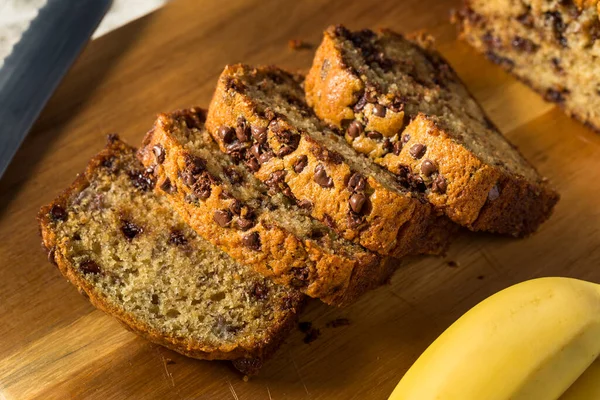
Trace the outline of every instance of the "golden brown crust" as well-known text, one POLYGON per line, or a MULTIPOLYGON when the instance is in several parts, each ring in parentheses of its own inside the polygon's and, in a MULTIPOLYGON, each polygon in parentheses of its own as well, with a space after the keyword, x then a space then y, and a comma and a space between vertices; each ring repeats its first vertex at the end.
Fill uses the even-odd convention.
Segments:
MULTIPOLYGON (((186 338, 166 336, 147 324, 106 299, 97 289, 83 278, 81 274, 74 272, 78 269, 68 261, 66 243, 58 241, 49 216, 51 209, 56 205, 66 208, 71 199, 78 194, 89 185, 97 170, 104 160, 123 153, 134 153, 135 149, 123 143, 115 136, 110 136, 106 148, 95 157, 91 159, 84 173, 78 175, 74 183, 50 204, 41 208, 37 218, 42 238, 42 243, 48 254, 49 260, 56 265, 62 274, 91 302, 93 306, 114 317, 131 331, 153 342, 190 357, 209 360, 231 360, 241 367, 249 367, 242 373, 255 374, 263 361, 271 355, 281 343, 296 322, 296 312, 277 312, 277 319, 269 328, 269 333, 265 335, 268 339, 262 342, 248 340, 244 342, 215 346, 186 338), (244 361, 249 359, 253 360, 252 364, 244 361)), ((302 303, 302 296, 298 293, 289 299, 290 309, 299 310, 302 303)))
MULTIPOLYGON (((374 105, 366 103, 360 111, 365 114, 368 124, 363 128, 365 132, 375 130, 387 137, 403 134, 392 139, 403 142, 398 150, 383 152, 373 144, 376 142, 362 135, 355 139, 347 137, 357 151, 367 154, 377 163, 400 177, 407 175, 406 180, 411 185, 415 184, 414 176, 427 188, 426 195, 428 201, 455 222, 472 230, 482 230, 516 236, 531 234, 550 214, 559 197, 544 179, 529 183, 522 177, 485 162, 462 144, 433 118, 420 113, 405 127, 398 123, 399 118, 404 117, 404 112, 391 112, 389 105, 383 118, 373 114, 374 105), (424 156, 413 156, 414 146, 423 145, 424 156), (424 162, 434 166, 429 176, 422 172, 424 162), (443 177, 444 190, 435 190, 435 180, 443 177), (522 214, 523 209, 531 210, 531 214, 522 214)), ((305 86, 307 100, 320 118, 341 128, 347 126, 349 120, 355 120, 353 107, 365 85, 354 69, 345 63, 338 37, 346 32, 345 28, 332 26, 325 31, 323 41, 318 49, 305 86), (327 68, 325 73, 321 73, 329 62, 337 68, 327 68)), ((443 67, 454 86, 460 85, 460 80, 438 53, 430 49, 432 41, 419 34, 414 41, 429 49, 420 51, 428 53, 425 58, 443 67)), ((380 37, 398 37, 405 42, 401 36, 389 30, 383 30, 380 37)), ((485 124, 494 127, 486 117, 485 124)))
MULTIPOLYGON (((182 173, 191 154, 177 138, 184 128, 179 120, 180 116, 189 121, 205 112, 200 109, 189 109, 159 116, 152 131, 147 135, 138 156, 146 167, 153 166, 157 179, 156 191, 168 197, 172 205, 190 226, 204 238, 219 247, 233 258, 250 266, 263 275, 281 284, 294 286, 309 296, 318 298, 329 304, 340 306, 349 304, 366 291, 380 285, 387 280, 395 268, 395 262, 355 246, 347 247, 351 254, 335 254, 327 246, 327 242, 298 237, 277 222, 266 208, 259 214, 255 226, 245 231, 240 230, 230 225, 224 227, 215 222, 213 216, 217 210, 228 209, 236 196, 231 193, 223 199, 224 185, 217 183, 213 184, 210 196, 202 201, 194 202, 185 201, 188 196, 193 196, 193 189, 182 181, 182 173), (255 232, 260 237, 261 249, 250 249, 244 245, 244 238, 255 232), (153 149, 156 145, 162 147, 165 153, 164 161, 157 165, 153 149), (161 184, 167 180, 177 189, 170 193, 160 190, 161 184)), ((198 120, 198 129, 202 130, 202 123, 198 120)))
MULTIPOLYGON (((311 212, 313 217, 331 226, 345 238, 360 244, 372 251, 399 258, 409 254, 440 253, 444 251, 449 241, 449 234, 444 233, 431 207, 409 193, 402 194, 387 187, 372 176, 365 177, 370 191, 370 202, 369 213, 360 229, 351 226, 348 216, 350 212, 349 200, 353 193, 348 188, 348 181, 354 172, 339 154, 332 152, 303 131, 294 126, 284 117, 269 117, 257 111, 257 106, 253 99, 245 93, 242 77, 246 74, 283 74, 281 70, 271 67, 254 68, 243 65, 226 66, 220 78, 210 106, 206 122, 207 129, 219 144, 222 151, 226 151, 226 147, 217 132, 221 126, 235 126, 238 117, 242 115, 251 126, 267 128, 275 118, 281 130, 300 135, 299 144, 292 153, 283 157, 274 157, 263 163, 254 175, 266 182, 276 171, 286 171, 285 182, 297 200, 308 200, 312 205, 311 212), (324 187, 315 181, 314 174, 318 165, 322 165, 334 184, 330 187, 324 187), (299 173, 293 167, 301 158, 305 159, 305 166, 299 173), (429 234, 432 241, 436 237, 438 242, 425 242, 421 239, 429 234)), ((271 130, 267 129, 269 140, 277 140, 271 130)))

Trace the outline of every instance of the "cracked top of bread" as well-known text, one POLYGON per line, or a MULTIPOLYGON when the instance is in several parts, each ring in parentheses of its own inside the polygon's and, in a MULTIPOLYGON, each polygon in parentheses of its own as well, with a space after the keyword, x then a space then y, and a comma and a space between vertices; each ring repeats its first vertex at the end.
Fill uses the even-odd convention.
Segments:
POLYGON ((438 217, 419 194, 402 187, 394 176, 365 157, 355 152, 335 130, 322 123, 306 103, 301 85, 303 78, 275 67, 254 67, 246 65, 226 66, 221 76, 208 112, 206 127, 218 143, 222 151, 227 153, 265 183, 276 182, 275 188, 281 191, 293 202, 306 205, 312 216, 338 232, 344 237, 380 254, 400 257, 411 254, 441 253, 445 249, 454 230, 447 219, 438 217), (254 133, 241 140, 234 136, 224 134, 237 125, 241 117, 254 133))
POLYGON ((274 284, 248 267, 237 262, 201 238, 183 222, 166 200, 152 193, 156 178, 135 157, 135 150, 112 135, 106 148, 91 160, 87 168, 67 190, 54 201, 40 210, 38 218, 44 244, 51 262, 98 308, 115 317, 128 328, 154 342, 195 358, 233 360, 235 365, 245 373, 255 373, 264 361, 278 346, 295 321, 303 296, 295 290, 274 284))
MULTIPOLYGON (((279 182, 275 180, 268 185, 262 182, 230 156, 220 151, 218 145, 204 127, 206 111, 199 107, 159 115, 153 129, 149 132, 139 153, 142 163, 154 170, 157 177, 157 190, 167 198, 196 232, 238 260, 278 283, 289 285, 310 296, 318 298, 329 304, 340 306, 349 304, 366 291, 380 285, 388 279, 399 262, 378 255, 342 238, 328 226, 311 217, 309 213, 279 190, 279 182)), ((251 126, 241 117, 235 127, 225 132, 225 136, 244 138, 251 135, 251 126)))
POLYGON ((548 183, 508 140, 501 134, 474 99, 448 63, 432 47, 432 39, 424 34, 416 35, 410 40, 388 29, 377 32, 366 30, 353 32, 340 25, 327 28, 305 83, 307 101, 319 117, 342 130, 346 140, 357 151, 366 155, 395 174, 405 186, 422 193, 429 202, 455 222, 474 230, 483 230, 520 236, 530 233, 548 217, 558 197, 548 183), (510 207, 516 202, 527 206, 510 207))

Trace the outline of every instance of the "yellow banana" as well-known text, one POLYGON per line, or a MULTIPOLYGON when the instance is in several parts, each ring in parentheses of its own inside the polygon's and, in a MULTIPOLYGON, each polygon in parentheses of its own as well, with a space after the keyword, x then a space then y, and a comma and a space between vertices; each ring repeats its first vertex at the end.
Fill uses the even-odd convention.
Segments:
POLYGON ((560 400, 600 400, 600 358, 597 358, 595 362, 589 367, 586 370, 560 398, 560 400))
POLYGON ((389 399, 391 400, 557 400, 595 360, 600 352, 600 285, 570 278, 541 278, 520 283, 495 294, 480 303, 465 314, 441 335, 420 357, 403 377, 389 399))

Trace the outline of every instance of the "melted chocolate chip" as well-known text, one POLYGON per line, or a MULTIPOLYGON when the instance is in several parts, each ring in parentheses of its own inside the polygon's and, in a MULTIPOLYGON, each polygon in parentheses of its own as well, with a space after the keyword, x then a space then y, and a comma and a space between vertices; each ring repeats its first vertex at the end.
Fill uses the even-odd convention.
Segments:
POLYGON ((232 215, 230 211, 228 210, 216 210, 213 216, 213 220, 221 227, 224 228, 228 226, 232 219, 232 215))
POLYGON ((370 131, 366 134, 368 138, 375 140, 380 140, 384 137, 383 136, 380 132, 374 131, 370 131))
POLYGON ((237 139, 241 142, 246 142, 250 140, 250 128, 246 121, 243 117, 238 117, 235 132, 237 139))
POLYGON ((58 205, 53 205, 51 209, 49 214, 52 220, 55 221, 66 221, 68 216, 67 212, 62 206, 58 205))
POLYGON ((359 122, 355 120, 356 121, 353 121, 349 124, 347 132, 350 137, 355 138, 361 135, 363 131, 363 125, 359 122))
POLYGON ((256 222, 254 219, 248 218, 240 217, 236 222, 238 229, 245 231, 255 226, 256 222))
POLYGON ((357 229, 361 227, 365 222, 365 218, 362 216, 352 212, 348 213, 348 219, 347 217, 349 227, 352 229, 357 229))
POLYGON ((336 229, 337 226, 333 218, 329 215, 325 213, 323 215, 323 223, 331 229, 336 229))
POLYGON ((367 185, 367 181, 365 177, 359 173, 355 172, 350 178, 348 182, 348 188, 351 190, 355 192, 361 192, 365 190, 367 185))
POLYGON ((231 212, 232 213, 236 215, 240 215, 242 210, 242 204, 239 200, 235 199, 229 204, 229 209, 231 212))
POLYGON ((230 127, 223 125, 219 127, 217 132, 219 137, 223 142, 224 144, 228 144, 232 143, 236 135, 236 132, 230 127))
POLYGON ((232 165, 224 168, 224 172, 227 177, 232 184, 237 185, 241 184, 243 181, 243 175, 237 171, 237 169, 232 165))
POLYGON ((95 261, 91 260, 87 260, 82 262, 79 266, 79 270, 85 274, 92 274, 96 275, 101 273, 101 269, 100 267, 95 261))
POLYGON ((258 300, 263 300, 267 299, 269 290, 268 286, 264 283, 260 282, 256 282, 252 287, 251 292, 252 297, 253 297, 258 300))
POLYGON ((425 159, 421 164, 421 170, 422 174, 428 177, 429 176, 436 172, 437 172, 437 168, 436 164, 432 161, 428 159, 425 159))
POLYGON ((352 211, 358 214, 362 211, 361 210, 367 199, 365 195, 362 193, 355 193, 350 197, 349 204, 352 211))
POLYGON ((273 151, 269 149, 263 153, 258 157, 258 161, 261 165, 267 162, 274 157, 274 155, 273 151))
POLYGON ((252 172, 256 172, 260 170, 260 165, 258 161, 255 158, 251 158, 247 160, 245 164, 252 172))
POLYGON ((185 154, 185 167, 186 171, 187 171, 193 175, 197 175, 204 171, 206 168, 207 161, 204 158, 192 155, 193 154, 185 154))
POLYGON ((397 156, 399 155, 403 147, 403 145, 402 141, 398 141, 393 144, 393 154, 397 156))
POLYGON ((344 160, 343 156, 337 152, 325 149, 320 147, 316 148, 312 147, 311 151, 315 156, 318 160, 326 162, 331 162, 334 164, 341 164, 344 160))
POLYGON ((367 102, 367 101, 364 95, 362 96, 361 96, 355 105, 354 104, 353 110, 356 114, 357 113, 361 112, 364 108, 367 102))
POLYGON ((378 117, 382 118, 386 116, 386 112, 387 110, 385 106, 379 104, 375 104, 373 108, 373 114, 378 117))
POLYGON ((322 164, 318 164, 315 169, 314 174, 313 180, 322 187, 325 188, 330 188, 334 186, 332 178, 328 176, 324 165, 322 164))
POLYGON ((184 234, 181 230, 175 229, 171 231, 169 236, 168 243, 172 245, 181 246, 186 245, 188 242, 184 234))
POLYGON ((165 192, 165 193, 170 194, 177 192, 177 190, 176 186, 172 185, 172 184, 169 178, 165 178, 165 179, 161 185, 160 184, 160 189, 165 192))
POLYGON ((280 158, 290 154, 295 150, 292 146, 287 145, 283 145, 277 152, 277 156, 280 157, 280 158))
POLYGON ((410 155, 416 159, 419 159, 423 157, 426 152, 427 149, 425 145, 419 143, 412 145, 409 151, 410 155))
POLYGON ((128 175, 132 182, 133 186, 140 190, 145 191, 149 191, 153 188, 155 184, 154 178, 151 173, 150 168, 143 171, 139 170, 133 170, 128 172, 128 175))
POLYGON ((251 126, 251 132, 252 136, 256 142, 262 144, 266 143, 268 137, 267 134, 267 128, 255 126, 251 126))
POLYGON ((446 193, 447 187, 447 182, 445 178, 441 175, 439 175, 433 180, 432 184, 432 188, 431 186, 432 191, 439 194, 443 194, 446 193))
POLYGON ((139 226, 128 220, 122 220, 121 223, 121 231, 125 237, 129 240, 131 240, 135 238, 135 237, 143 232, 143 228, 139 226))
POLYGON ((536 52, 539 48, 539 45, 528 39, 517 36, 515 37, 514 37, 511 43, 513 48, 519 51, 528 53, 532 53, 536 52))
POLYGON ((259 233, 255 231, 243 236, 242 241, 243 245, 251 249, 256 251, 260 251, 261 247, 261 242, 259 233))
POLYGON ((498 186, 493 186, 490 190, 488 194, 488 199, 489 201, 493 201, 499 198, 500 196, 500 192, 498 186))
POLYGON ((310 210, 311 210, 313 206, 312 202, 306 199, 301 200, 297 201, 297 206, 303 209, 310 210))
POLYGON ((301 155, 294 163, 293 168, 296 173, 301 173, 307 165, 308 163, 308 157, 305 155, 301 155))
POLYGON ((154 146, 153 147, 152 149, 155 156, 156 161, 158 164, 162 164, 164 162, 165 158, 165 151, 163 147, 160 145, 158 144, 154 146))

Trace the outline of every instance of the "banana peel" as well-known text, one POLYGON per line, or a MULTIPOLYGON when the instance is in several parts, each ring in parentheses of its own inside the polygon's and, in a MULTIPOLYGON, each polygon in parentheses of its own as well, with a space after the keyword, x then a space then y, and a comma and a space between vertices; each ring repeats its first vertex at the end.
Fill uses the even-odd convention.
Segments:
POLYGON ((389 399, 398 400, 557 400, 564 394, 567 399, 600 399, 600 397, 581 397, 581 393, 600 389, 599 376, 598 357, 600 353, 600 285, 576 279, 552 277, 536 279, 520 283, 492 295, 467 312, 430 345, 403 377, 389 399))

